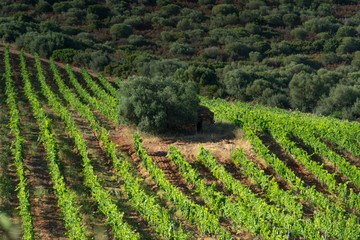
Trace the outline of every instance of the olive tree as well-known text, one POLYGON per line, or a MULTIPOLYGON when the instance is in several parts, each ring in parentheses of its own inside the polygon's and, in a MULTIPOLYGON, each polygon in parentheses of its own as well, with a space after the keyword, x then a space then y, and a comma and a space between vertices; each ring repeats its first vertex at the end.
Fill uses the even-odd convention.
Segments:
POLYGON ((128 124, 135 124, 140 130, 150 132, 159 133, 163 133, 169 130, 179 130, 183 125, 196 123, 197 119, 197 113, 199 102, 194 85, 190 82, 185 83, 177 81, 172 78, 154 77, 152 78, 136 76, 132 76, 126 81, 120 83, 120 89, 119 94, 120 98, 119 105, 119 116, 123 123, 128 124))

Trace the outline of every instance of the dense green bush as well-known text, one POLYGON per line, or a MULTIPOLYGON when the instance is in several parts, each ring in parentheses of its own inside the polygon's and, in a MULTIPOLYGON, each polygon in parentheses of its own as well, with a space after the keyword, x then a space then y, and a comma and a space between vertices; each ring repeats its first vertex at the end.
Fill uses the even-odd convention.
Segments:
POLYGON ((181 68, 177 70, 174 76, 174 77, 183 82, 186 82, 191 81, 196 83, 199 88, 206 85, 213 85, 217 84, 217 80, 218 80, 216 73, 213 69, 205 68, 207 67, 202 67, 190 66, 190 67, 185 70, 185 69, 181 68))
POLYGON ((143 26, 143 21, 141 17, 139 16, 131 16, 133 17, 126 18, 123 23, 126 24, 130 25, 131 26, 136 29, 137 29, 143 26))
POLYGON ((317 11, 317 13, 318 15, 323 17, 328 16, 330 16, 332 13, 334 9, 333 8, 330 4, 326 3, 322 3, 318 6, 317 11))
POLYGON ((355 37, 357 34, 357 32, 355 28, 351 26, 343 26, 341 27, 337 30, 336 35, 338 38, 345 37, 355 37))
POLYGON ((225 51, 232 59, 236 59, 242 56, 246 58, 251 50, 251 48, 250 48, 246 45, 241 42, 235 42, 233 43, 227 44, 225 47, 225 51))
POLYGON ((252 100, 255 100, 261 103, 266 103, 267 99, 273 94, 271 94, 272 92, 271 87, 272 89, 272 85, 269 81, 262 79, 256 79, 255 81, 250 84, 246 87, 246 92, 245 92, 248 98, 252 100))
MULTIPOLYGON (((144 76, 155 77, 155 76, 166 77, 172 77, 174 73, 175 73, 177 69, 182 68, 186 69, 188 66, 188 64, 180 60, 176 59, 169 59, 153 60, 153 58, 150 58, 149 61, 145 61, 140 65, 141 64, 137 64, 139 73, 144 76)), ((139 59, 135 59, 134 64, 139 61, 139 59)))
POLYGON ((319 76, 315 74, 311 74, 304 72, 299 73, 295 74, 289 84, 291 106, 294 108, 298 108, 302 111, 312 111, 315 107, 320 98, 327 95, 331 87, 336 84, 337 78, 333 76, 334 77, 328 76, 319 76))
POLYGON ((16 12, 27 11, 29 9, 29 5, 20 3, 15 3, 5 6, 4 7, 4 11, 9 12, 16 12))
POLYGON ((0 23, 0 37, 2 41, 7 42, 14 42, 18 36, 20 36, 23 31, 22 30, 20 27, 13 23, 7 22, 3 23, 0 23))
POLYGON ((212 13, 215 15, 219 16, 223 16, 236 13, 237 15, 238 11, 235 5, 231 4, 218 4, 212 8, 212 13))
POLYGON ((360 89, 354 86, 347 86, 339 84, 335 88, 331 89, 330 93, 328 97, 322 99, 319 103, 316 109, 316 113, 326 115, 332 115, 338 117, 352 119, 359 117, 360 89))
POLYGON ((331 53, 323 54, 319 55, 319 60, 323 66, 326 66, 336 64, 341 62, 342 60, 342 58, 334 53, 330 52, 331 53))
POLYGON ((175 35, 173 31, 162 31, 160 35, 161 36, 161 40, 167 42, 171 42, 175 40, 176 40, 176 39, 175 35))
POLYGON ((282 17, 280 14, 269 14, 271 15, 267 15, 263 17, 264 20, 266 24, 267 24, 274 27, 278 26, 283 24, 282 17))
POLYGON ((240 100, 245 100, 246 98, 246 89, 249 84, 253 81, 253 77, 247 73, 240 69, 237 69, 226 72, 224 76, 223 83, 224 84, 226 93, 240 100))
POLYGON ((173 4, 169 4, 167 5, 162 7, 161 10, 164 14, 166 16, 176 15, 180 13, 181 7, 179 5, 173 4))
POLYGON ((356 68, 360 68, 360 51, 356 51, 354 54, 354 57, 351 63, 352 65, 358 67, 356 68))
POLYGON ((26 47, 29 51, 33 52, 37 52, 40 56, 49 58, 54 50, 68 48, 81 49, 84 47, 80 43, 74 40, 67 35, 60 33, 52 32, 48 32, 44 34, 41 34, 37 32, 29 32, 24 34, 17 38, 16 45, 20 47, 26 47))
POLYGON ((188 44, 184 43, 183 43, 176 42, 172 43, 169 50, 171 54, 176 55, 190 55, 194 53, 194 49, 188 44))
POLYGON ((50 5, 47 1, 43 0, 40 0, 36 6, 36 11, 38 11, 40 13, 45 13, 52 12, 53 9, 52 8, 51 3, 50 5))
POLYGON ((121 120, 125 123, 130 124, 134 124, 141 130, 151 132, 162 133, 168 130, 181 130, 183 125, 190 124, 196 124, 197 118, 197 111, 199 103, 194 86, 190 83, 184 83, 176 81, 171 78, 163 78, 157 77, 153 78, 139 77, 131 77, 126 81, 122 82, 119 89, 119 115, 121 120))
POLYGON ((317 33, 331 31, 333 32, 337 30, 338 26, 335 22, 334 18, 327 16, 329 17, 315 18, 311 19, 307 21, 303 24, 305 29, 309 31, 311 31, 317 33))
POLYGON ((308 32, 308 31, 303 28, 296 28, 292 30, 291 30, 290 34, 295 38, 298 40, 305 40, 306 36, 307 38, 308 32))
POLYGON ((357 39, 350 37, 344 37, 342 41, 338 48, 337 47, 336 52, 342 54, 351 53, 355 51, 360 50, 360 43, 357 39))
POLYGON ((260 62, 263 58, 262 54, 259 52, 253 51, 249 53, 249 57, 251 61, 256 62, 260 62))
POLYGON ((96 40, 93 34, 86 32, 80 32, 82 33, 78 33, 74 38, 78 41, 84 45, 85 45, 89 47, 91 47, 95 44, 96 40))
POLYGON ((99 19, 103 19, 107 17, 110 11, 111 10, 107 7, 103 5, 99 4, 94 4, 96 5, 92 5, 88 6, 87 11, 88 14, 92 14, 97 15, 99 19))
POLYGON ((128 78, 129 75, 134 71, 134 67, 132 63, 128 61, 128 59, 127 58, 123 58, 116 62, 112 62, 106 66, 104 68, 104 72, 107 74, 118 77, 128 78))
POLYGON ((43 21, 39 24, 39 28, 40 32, 44 33, 51 32, 61 32, 61 30, 57 21, 53 20, 45 20, 47 21, 43 21))
POLYGON ((58 2, 54 3, 52 7, 55 12, 65 12, 72 7, 72 2, 70 1, 61 1, 63 2, 58 2))
POLYGON ((293 53, 293 45, 289 42, 284 40, 278 43, 275 42, 271 43, 271 53, 275 55, 286 54, 286 55, 289 54, 293 53))
POLYGON ((84 65, 88 68, 90 68, 96 70, 103 70, 105 66, 109 64, 110 62, 110 60, 106 53, 105 53, 101 51, 95 51, 91 52, 81 52, 76 54, 73 59, 74 61, 75 62, 84 65))
POLYGON ((72 63, 73 59, 73 58, 78 51, 74 49, 70 48, 66 48, 68 49, 62 49, 54 50, 52 54, 52 58, 55 60, 59 61, 63 61, 67 63, 72 63))
POLYGON ((331 38, 331 39, 326 40, 323 46, 324 51, 327 52, 332 53, 330 52, 335 52, 339 45, 339 42, 335 39, 331 38))
POLYGON ((198 3, 203 5, 208 4, 213 4, 217 1, 215 0, 198 0, 198 3))
POLYGON ((246 4, 246 6, 247 8, 252 9, 259 9, 261 7, 266 6, 266 3, 264 1, 260 0, 252 0, 250 1, 246 4))
POLYGON ((297 14, 293 13, 288 13, 283 15, 282 20, 285 25, 288 25, 292 27, 299 24, 300 20, 300 18, 297 14))
POLYGON ((289 98, 286 94, 280 93, 272 95, 269 99, 268 97, 267 103, 270 107, 287 108, 285 109, 290 108, 290 102, 289 98))
POLYGON ((220 55, 220 51, 219 47, 215 47, 215 46, 213 47, 205 48, 204 51, 204 55, 209 58, 213 58, 215 59, 220 55))
POLYGON ((140 35, 130 35, 127 40, 128 40, 129 43, 136 46, 142 46, 146 44, 147 44, 146 38, 144 36, 140 35))
POLYGON ((122 38, 126 38, 132 34, 133 32, 133 30, 131 26, 127 24, 121 23, 117 24, 115 24, 110 27, 110 32, 113 36, 113 37, 117 39, 122 38))

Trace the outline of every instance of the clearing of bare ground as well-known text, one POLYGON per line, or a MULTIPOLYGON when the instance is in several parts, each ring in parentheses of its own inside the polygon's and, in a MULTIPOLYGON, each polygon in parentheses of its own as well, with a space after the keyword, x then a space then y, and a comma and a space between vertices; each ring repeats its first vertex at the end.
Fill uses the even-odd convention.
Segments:
MULTIPOLYGON (((156 136, 144 133, 141 134, 144 145, 149 154, 157 165, 165 174, 170 183, 180 189, 188 198, 197 203, 205 206, 205 204, 195 191, 193 191, 194 186, 187 184, 185 179, 181 176, 175 164, 171 161, 166 156, 170 146, 172 145, 180 149, 187 161, 196 168, 205 179, 205 182, 209 185, 215 183, 218 189, 227 195, 227 193, 220 181, 214 180, 209 170, 196 161, 196 157, 199 151, 199 146, 202 145, 206 149, 212 150, 214 155, 218 161, 224 164, 230 164, 232 152, 235 148, 239 146, 242 141, 242 131, 227 123, 218 123, 205 129, 201 132, 193 135, 173 136, 156 136)), ((118 145, 118 148, 129 156, 137 167, 143 178, 148 179, 150 175, 141 165, 141 160, 135 154, 135 150, 133 143, 132 135, 136 132, 135 128, 123 126, 118 126, 112 125, 113 129, 110 132, 111 140, 118 145)), ((221 218, 221 225, 230 232, 235 239, 253 239, 254 236, 249 233, 244 229, 240 228, 233 228, 227 220, 221 218)), ((251 181, 237 172, 238 178, 244 184, 253 187, 251 181)), ((148 185, 161 196, 162 190, 159 191, 154 182, 147 180, 148 185)), ((197 239, 214 239, 196 234, 197 239)), ((193 227, 189 226, 185 221, 181 223, 194 231, 193 227)))

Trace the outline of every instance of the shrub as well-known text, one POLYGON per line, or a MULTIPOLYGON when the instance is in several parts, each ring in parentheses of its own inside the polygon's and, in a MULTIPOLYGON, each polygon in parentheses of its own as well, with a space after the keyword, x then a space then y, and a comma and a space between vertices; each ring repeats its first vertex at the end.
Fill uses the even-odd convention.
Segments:
POLYGON ((251 34, 260 34, 261 32, 261 26, 258 25, 254 23, 248 23, 245 25, 245 29, 251 34))
POLYGON ((83 47, 79 42, 75 41, 67 35, 60 33, 52 32, 48 32, 44 34, 40 34, 37 32, 29 32, 19 37, 16 41, 16 45, 20 47, 27 47, 32 52, 37 52, 41 56, 46 58, 50 57, 53 51, 59 49, 69 48, 82 49, 83 47))
POLYGON ((216 2, 216 0, 198 0, 198 3, 202 5, 209 4, 215 4, 216 2))
POLYGON ((236 43, 231 43, 226 45, 225 48, 226 53, 227 53, 231 58, 236 59, 241 56, 246 57, 248 57, 248 55, 251 49, 246 45, 241 42, 234 42, 236 43))
POLYGON ((197 27, 198 26, 196 22, 194 22, 189 18, 183 18, 176 24, 176 28, 180 30, 184 30, 182 31, 193 29, 197 27))
POLYGON ((289 97, 285 94, 280 93, 272 95, 269 99, 268 97, 267 104, 271 107, 286 108, 290 108, 290 106, 289 97))
POLYGON ((72 8, 72 2, 70 1, 64 1, 60 2, 54 3, 52 7, 54 11, 59 13, 61 12, 65 12, 69 9, 72 8))
POLYGON ((96 4, 98 2, 95 0, 72 0, 72 4, 74 8, 85 9, 87 8, 87 6, 96 4))
POLYGON ((66 48, 68 49, 62 49, 54 50, 52 54, 52 58, 55 60, 59 61, 63 61, 67 63, 72 63, 73 59, 73 58, 78 51, 74 49, 70 48, 66 48))
POLYGON ((74 17, 67 17, 65 21, 66 24, 70 26, 75 25, 80 23, 80 20, 78 18, 74 17))
POLYGON ((176 15, 180 13, 181 7, 175 4, 169 4, 167 5, 162 7, 161 10, 164 14, 166 16, 176 15))
POLYGON ((154 60, 153 61, 154 57, 151 57, 148 62, 144 61, 140 66, 138 59, 135 59, 134 65, 135 64, 137 64, 138 69, 140 73, 144 76, 155 77, 155 76, 166 77, 172 77, 176 70, 180 68, 186 68, 189 66, 186 63, 176 59, 168 59, 154 60))
POLYGON ((253 51, 249 53, 249 57, 251 61, 255 62, 259 62, 261 61, 263 57, 261 53, 259 52, 255 52, 253 51))
POLYGON ((194 49, 188 44, 184 43, 173 42, 175 43, 172 43, 169 50, 171 54, 176 55, 190 55, 194 53, 194 49))
POLYGON ((266 3, 264 1, 260 0, 252 0, 250 1, 246 4, 246 6, 247 8, 252 9, 259 9, 261 7, 266 6, 266 3))
POLYGON ((251 99, 261 100, 263 94, 265 90, 271 89, 272 85, 270 82, 263 79, 256 79, 255 81, 250 84, 246 87, 246 95, 251 99))
POLYGON ((6 23, 6 22, 0 24, 0 37, 2 41, 7 42, 14 42, 18 36, 20 36, 22 32, 22 29, 12 23, 6 23))
POLYGON ((260 13, 258 10, 244 10, 239 13, 239 19, 241 23, 247 23, 255 21, 258 17, 260 17, 261 14, 260 13))
POLYGON ((309 111, 313 110, 317 103, 320 98, 324 95, 326 95, 329 89, 326 84, 325 79, 320 78, 316 75, 303 72, 295 74, 289 84, 291 106, 294 108, 298 108, 302 111, 309 111))
POLYGON ((127 81, 121 82, 120 86, 119 114, 121 120, 127 124, 135 124, 140 130, 145 131, 159 133, 163 133, 169 130, 180 130, 183 125, 196 123, 197 119, 197 112, 199 103, 194 86, 190 83, 184 83, 178 82, 170 78, 163 78, 157 77, 153 78, 139 77, 130 77, 127 81))
POLYGON ((170 0, 156 0, 156 5, 160 6, 162 6, 160 7, 165 6, 172 3, 172 1, 170 0))
POLYGON ((132 34, 133 32, 133 30, 131 26, 127 24, 121 23, 117 24, 115 24, 110 28, 110 32, 113 36, 114 38, 118 39, 122 38, 126 38, 132 34))
POLYGON ((332 38, 331 34, 328 32, 320 32, 322 33, 318 33, 316 36, 316 39, 321 40, 327 40, 332 38))
POLYGON ((133 27, 134 28, 139 28, 143 26, 143 21, 141 17, 139 16, 131 16, 133 17, 126 18, 123 23, 126 24, 127 24, 133 27))
POLYGON ((333 32, 336 31, 338 26, 333 21, 335 20, 331 17, 323 17, 321 18, 314 18, 307 21, 303 24, 305 29, 309 31, 315 32, 315 33, 331 31, 333 32))
POLYGON ((95 39, 94 35, 90 33, 86 32, 80 32, 82 33, 78 33, 75 37, 75 39, 82 43, 83 44, 89 47, 92 47, 95 43, 96 40, 95 39))
POLYGON ((238 17, 235 13, 224 16, 216 16, 211 18, 211 22, 210 26, 211 28, 215 28, 224 27, 224 26, 236 24, 238 21, 238 17))
POLYGON ((270 14, 272 15, 267 15, 263 17, 264 21, 269 25, 275 27, 283 24, 281 15, 279 14, 270 14))
POLYGON ((336 52, 342 54, 351 53, 355 51, 360 50, 360 43, 357 39, 350 37, 347 37, 343 38, 342 42, 337 49, 336 52))
POLYGON ((231 14, 237 14, 238 12, 238 11, 235 5, 231 4, 217 4, 219 5, 215 5, 212 9, 212 13, 215 15, 220 16, 225 16, 231 14))
POLYGON ((109 64, 110 62, 110 60, 106 53, 105 53, 101 51, 96 51, 92 52, 81 52, 76 54, 73 59, 74 61, 94 70, 103 70, 105 66, 109 64))
POLYGON ((71 18, 71 17, 75 18, 79 20, 83 19, 86 13, 85 11, 77 8, 69 8, 67 12, 63 13, 63 16, 66 18, 71 18))
POLYGON ((336 35, 338 38, 345 37, 355 37, 357 34, 357 32, 355 28, 351 26, 343 26, 341 27, 340 27, 336 33, 336 35))
POLYGON ((271 43, 271 49, 272 53, 276 55, 285 54, 291 54, 293 51, 292 46, 293 45, 288 42, 284 40, 278 43, 274 42, 271 43))
POLYGON ((61 31, 59 26, 58 22, 53 19, 49 20, 43 21, 39 24, 39 30, 43 33, 50 32, 48 31, 55 32, 59 32, 61 31))
POLYGON ((331 15, 333 11, 333 7, 330 4, 326 3, 321 3, 318 7, 316 12, 317 12, 318 15, 323 17, 328 16, 330 16, 331 15))
POLYGON ((351 63, 352 65, 358 67, 356 68, 360 68, 360 51, 356 51, 354 55, 354 57, 351 63))
POLYGON ((299 40, 303 40, 307 37, 308 31, 303 28, 296 28, 292 30, 291 30, 290 34, 294 37, 299 40))
POLYGON ((103 19, 107 17, 110 11, 111 10, 107 7, 103 5, 99 4, 94 4, 96 5, 91 5, 87 8, 87 12, 88 14, 92 14, 97 15, 99 19, 103 19))
POLYGON ((81 30, 77 28, 70 26, 62 26, 60 27, 62 32, 68 35, 75 35, 79 33, 80 33, 81 30))
POLYGON ((36 11, 40 13, 45 13, 52 12, 52 10, 53 10, 51 5, 47 2, 43 0, 44 1, 39 1, 39 2, 36 6, 36 11))
POLYGON ((289 14, 284 14, 282 18, 283 23, 290 26, 294 26, 298 24, 299 24, 300 20, 300 18, 297 14, 293 13, 287 13, 289 14))
POLYGON ((14 3, 6 6, 4 6, 3 11, 6 12, 16 12, 27 11, 29 9, 29 5, 27 4, 18 3, 14 3))
POLYGON ((332 53, 330 52, 335 52, 339 45, 339 42, 335 39, 331 38, 331 39, 326 40, 323 46, 323 50, 326 52, 332 53))
POLYGON ((206 85, 212 85, 217 84, 217 76, 214 70, 205 67, 201 67, 191 66, 189 68, 183 71, 183 78, 180 78, 181 81, 186 82, 191 81, 196 83, 199 88, 206 85))
POLYGON ((240 69, 237 69, 229 71, 224 75, 223 83, 224 83, 226 93, 240 100, 245 100, 246 98, 246 88, 253 80, 253 78, 248 74, 240 69))
POLYGON ((175 35, 173 31, 162 31, 160 35, 161 35, 161 40, 165 42, 170 42, 175 40, 175 38, 176 40, 175 35))
POLYGON ((317 114, 329 115, 331 114, 336 117, 351 118, 349 119, 358 117, 359 113, 357 110, 359 109, 360 94, 360 90, 353 86, 347 86, 339 84, 334 88, 332 88, 328 97, 322 99, 318 104, 316 111, 317 114))
POLYGON ((145 37, 141 35, 130 35, 127 40, 128 40, 129 43, 136 46, 142 46, 146 44, 147 42, 145 37))
POLYGON ((204 51, 205 56, 209 58, 214 58, 214 59, 218 57, 220 53, 220 49, 217 47, 208 47, 210 48, 205 48, 204 51))
POLYGON ((334 53, 331 52, 327 54, 322 54, 319 56, 319 60, 324 67, 328 65, 335 64, 336 64, 342 61, 341 57, 338 56, 334 53))

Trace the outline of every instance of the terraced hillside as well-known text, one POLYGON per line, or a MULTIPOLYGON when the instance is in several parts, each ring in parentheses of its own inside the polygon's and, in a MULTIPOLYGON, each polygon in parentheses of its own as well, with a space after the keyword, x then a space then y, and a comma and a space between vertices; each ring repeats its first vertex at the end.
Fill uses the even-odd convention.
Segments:
POLYGON ((62 68, 52 61, 43 61, 38 57, 4 48, 1 52, 0 113, 1 124, 0 209, 13 224, 10 231, 1 230, 6 238, 25 239, 255 239, 358 239, 360 235, 359 219, 360 201, 359 193, 360 181, 360 124, 258 106, 201 98, 201 103, 214 112, 217 120, 214 126, 192 136, 169 136, 157 137, 137 133, 136 129, 119 125, 117 85, 102 77, 94 78, 84 69, 76 71, 69 66, 62 68))

